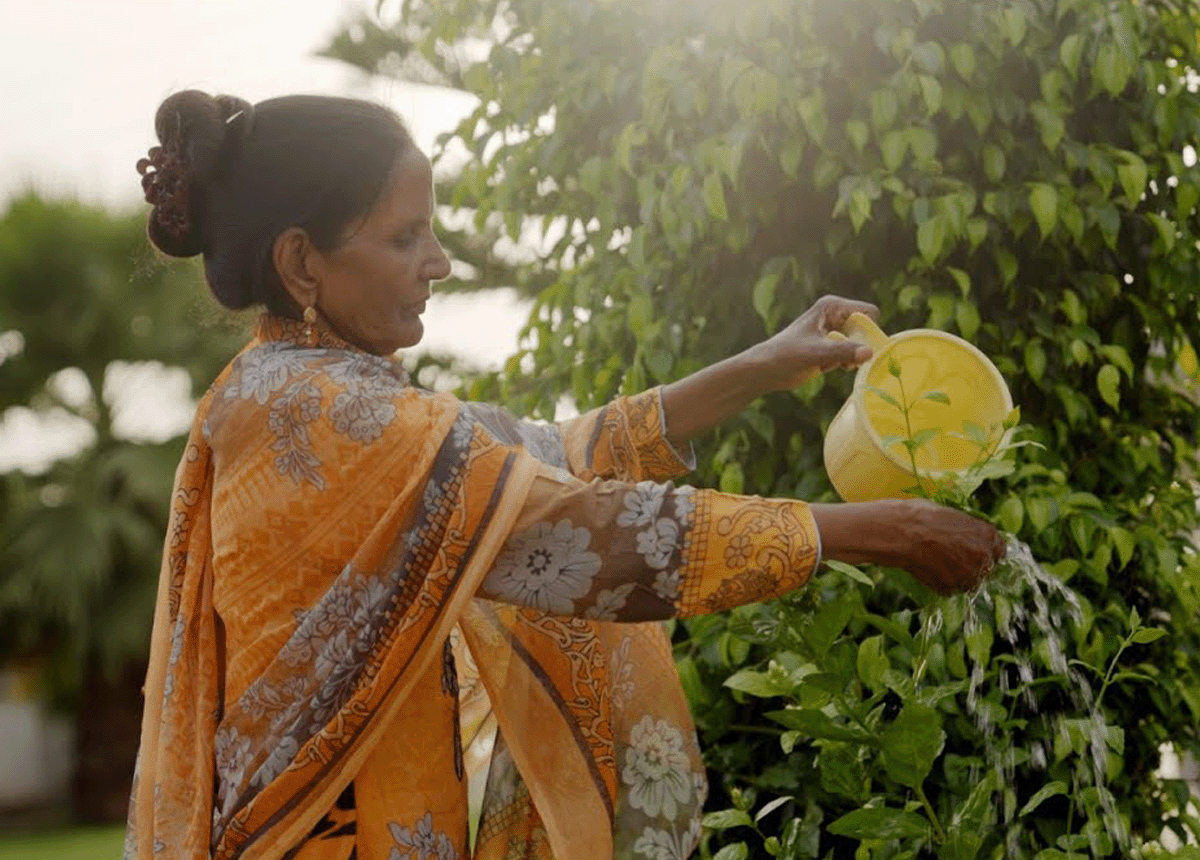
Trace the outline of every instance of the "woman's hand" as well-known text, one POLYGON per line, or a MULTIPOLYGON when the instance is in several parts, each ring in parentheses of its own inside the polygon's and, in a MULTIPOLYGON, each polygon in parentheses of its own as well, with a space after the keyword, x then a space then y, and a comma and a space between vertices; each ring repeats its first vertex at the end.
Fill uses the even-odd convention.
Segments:
POLYGON ((985 579, 1005 552, 1005 543, 999 531, 987 522, 950 508, 920 499, 905 499, 849 504, 815 504, 811 506, 821 536, 823 554, 827 557, 851 563, 872 563, 904 569, 929 588, 943 595, 969 590, 985 579))
POLYGON ((926 586, 943 595, 972 589, 989 576, 997 562, 1005 555, 1006 547, 1001 533, 989 523, 956 510, 922 500, 905 500, 903 509, 897 514, 897 525, 906 539, 902 560, 895 565, 906 570, 926 586))
POLYGON ((820 373, 837 367, 848 368, 856 367, 870 358, 873 353, 869 347, 842 339, 829 338, 829 333, 840 331, 852 313, 861 312, 874 319, 878 318, 879 310, 874 304, 828 295, 818 300, 813 306, 784 329, 753 348, 757 362, 766 375, 765 380, 772 390, 788 390, 796 387, 820 373))
POLYGON ((678 446, 742 411, 753 400, 771 392, 793 388, 820 372, 836 367, 854 367, 872 357, 870 348, 849 341, 827 338, 829 333, 840 329, 852 313, 860 311, 875 319, 879 310, 872 304, 826 295, 781 332, 740 353, 663 387, 662 400, 670 441, 678 446))

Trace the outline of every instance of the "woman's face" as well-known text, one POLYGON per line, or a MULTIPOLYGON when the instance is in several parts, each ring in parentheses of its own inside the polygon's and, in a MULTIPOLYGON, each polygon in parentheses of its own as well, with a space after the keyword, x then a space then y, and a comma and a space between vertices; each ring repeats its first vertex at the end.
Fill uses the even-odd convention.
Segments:
POLYGON ((434 203, 431 166, 427 158, 413 147, 399 158, 375 208, 363 219, 350 225, 345 240, 334 250, 321 254, 321 274, 317 308, 334 331, 345 340, 373 354, 388 355, 401 348, 417 345, 423 334, 422 314, 431 292, 430 282, 448 277, 451 264, 432 231, 434 203))

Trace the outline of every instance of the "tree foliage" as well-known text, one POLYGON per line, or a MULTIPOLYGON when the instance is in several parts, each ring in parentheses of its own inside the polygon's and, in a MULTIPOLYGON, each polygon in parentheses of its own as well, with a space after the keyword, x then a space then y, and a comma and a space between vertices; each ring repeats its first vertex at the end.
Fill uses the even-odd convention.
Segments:
POLYGON ((0 332, 18 333, 21 347, 0 360, 0 411, 22 406, 40 416, 69 416, 90 429, 90 442, 37 475, 14 469, 0 478, 0 659, 29 658, 43 667, 49 690, 61 705, 76 702, 87 671, 122 672, 145 659, 173 472, 182 450, 182 436, 164 441, 124 437, 114 425, 114 402, 122 395, 112 371, 118 361, 185 369, 195 392, 208 383, 243 338, 232 328, 205 323, 200 301, 201 276, 194 266, 157 261, 148 247, 142 216, 117 216, 71 203, 46 201, 30 195, 14 200, 0 219, 0 332), (73 375, 81 390, 64 396, 63 374, 73 375))
MULTIPOLYGON (((1021 449, 1015 472, 978 492, 977 508, 1029 544, 1054 578, 1052 630, 1027 617, 1019 634, 1004 635, 1014 610, 999 586, 983 617, 965 601, 942 604, 903 578, 886 576, 873 587, 834 572, 794 597, 679 626, 679 667, 705 738, 714 786, 709 847, 723 860, 753 856, 891 858, 1130 856, 1165 825, 1182 835, 1200 827, 1185 811, 1186 789, 1154 775, 1160 743, 1200 748, 1200 630, 1197 626, 1196 387, 1178 376, 1174 356, 1200 339, 1200 173, 1192 146, 1200 137, 1198 14, 1192 3, 1157 0, 841 0, 694 0, 492 0, 403 1, 391 52, 417 52, 431 68, 454 56, 454 75, 481 103, 447 140, 471 153, 449 200, 516 242, 538 221, 544 255, 528 269, 543 282, 521 347, 502 375, 480 381, 472 391, 547 417, 564 390, 583 408, 687 373, 773 332, 826 291, 877 301, 888 330, 924 325, 957 332, 996 360, 1039 446, 1021 449), (1051 652, 1060 641, 1071 664, 1064 670, 1051 652), (996 771, 986 751, 1010 758, 996 771)), ((697 480, 732 491, 821 499, 832 495, 819 457, 822 428, 847 393, 849 379, 833 376, 758 403, 706 443, 697 480)))

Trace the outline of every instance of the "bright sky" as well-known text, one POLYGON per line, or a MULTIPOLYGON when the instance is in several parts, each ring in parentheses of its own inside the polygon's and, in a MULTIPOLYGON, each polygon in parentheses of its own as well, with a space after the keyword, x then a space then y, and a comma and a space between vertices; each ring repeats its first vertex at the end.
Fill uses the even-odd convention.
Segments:
MULTIPOLYGON (((326 92, 373 98, 389 103, 402 115, 425 150, 471 106, 470 98, 440 89, 371 80, 344 65, 312 56, 354 11, 373 7, 374 0, 0 0, 0 89, 4 111, 0 123, 0 206, 31 186, 49 195, 67 195, 115 208, 142 206, 134 164, 153 142, 153 113, 164 96, 183 87, 231 93, 253 101, 290 92, 326 92)), ((453 351, 480 364, 496 366, 514 350, 524 312, 512 296, 438 298, 436 294, 427 311, 424 347, 453 351)), ((190 405, 178 395, 168 407, 157 406, 178 382, 143 371, 120 377, 123 424, 151 437, 169 434, 188 419, 190 405)), ((53 432, 26 413, 13 412, 0 421, 0 472, 19 464, 32 468, 78 444, 81 437, 62 421, 53 432)))

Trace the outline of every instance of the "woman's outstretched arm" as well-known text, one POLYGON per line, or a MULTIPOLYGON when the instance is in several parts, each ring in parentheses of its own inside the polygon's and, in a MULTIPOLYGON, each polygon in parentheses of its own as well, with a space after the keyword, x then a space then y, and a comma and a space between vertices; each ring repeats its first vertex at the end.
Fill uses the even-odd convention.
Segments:
POLYGON ((878 317, 878 309, 873 304, 826 295, 782 331, 743 352, 663 387, 662 399, 666 425, 671 443, 681 448, 691 439, 741 412, 751 401, 767 393, 794 388, 813 376, 836 367, 855 367, 871 357, 871 349, 850 341, 828 339, 828 333, 840 330, 852 312, 862 312, 873 318, 878 317))

